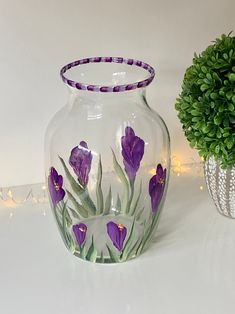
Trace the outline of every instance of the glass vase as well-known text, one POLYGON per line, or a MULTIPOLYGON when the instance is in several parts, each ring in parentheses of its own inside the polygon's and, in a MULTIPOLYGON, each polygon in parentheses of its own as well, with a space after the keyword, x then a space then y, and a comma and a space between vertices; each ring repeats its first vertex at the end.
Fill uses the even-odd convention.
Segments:
POLYGON ((166 194, 170 167, 170 143, 168 130, 162 118, 153 110, 149 106, 146 100, 146 88, 153 80, 155 73, 151 66, 141 61, 116 57, 94 57, 75 61, 65 66, 61 70, 62 80, 69 88, 69 98, 67 104, 54 117, 47 128, 45 143, 45 158, 47 185, 52 208, 56 222, 62 238, 67 248, 75 255, 85 260, 100 263, 116 263, 126 261, 137 256, 146 250, 155 232, 162 209, 166 194))

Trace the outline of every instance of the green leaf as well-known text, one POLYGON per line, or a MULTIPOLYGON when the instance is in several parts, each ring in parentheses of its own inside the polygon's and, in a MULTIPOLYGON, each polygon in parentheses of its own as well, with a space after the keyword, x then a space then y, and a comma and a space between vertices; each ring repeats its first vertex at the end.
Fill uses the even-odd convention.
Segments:
POLYGON ((132 205, 130 212, 131 217, 133 214, 134 216, 134 214, 136 210, 141 196, 142 190, 142 181, 141 179, 139 190, 137 197, 135 201, 132 205))
POLYGON ((206 84, 202 84, 200 88, 202 92, 203 92, 209 88, 210 87, 206 84))
POLYGON ((144 252, 143 251, 146 247, 146 246, 152 238, 152 236, 155 230, 155 228, 159 220, 160 215, 161 211, 161 208, 159 208, 157 213, 152 217, 152 221, 151 225, 147 224, 147 230, 146 230, 140 246, 140 250, 138 247, 138 253, 144 252))
POLYGON ((104 263, 105 259, 104 258, 103 251, 101 251, 100 258, 100 262, 103 263, 104 263))
POLYGON ((68 233, 68 238, 70 245, 69 249, 72 254, 74 254, 75 250, 76 250, 76 246, 75 245, 74 240, 70 233, 68 233))
POLYGON ((122 205, 122 211, 126 213, 128 211, 129 193, 129 184, 125 174, 123 171, 116 158, 114 151, 112 150, 113 157, 113 161, 114 169, 119 178, 123 185, 124 191, 124 195, 122 205))
POLYGON ((81 219, 81 216, 77 213, 78 212, 73 209, 74 208, 69 207, 68 207, 71 214, 74 219, 79 220, 81 219))
POLYGON ((228 138, 227 138, 226 142, 228 150, 229 149, 231 149, 232 148, 234 144, 234 139, 233 141, 232 137, 228 138))
POLYGON ((77 182, 76 181, 72 175, 70 173, 63 159, 59 155, 59 158, 61 162, 65 172, 67 178, 71 186, 75 193, 77 193, 79 195, 83 193, 84 192, 84 188, 77 182))
POLYGON ((214 122, 216 125, 220 125, 222 121, 223 117, 221 116, 217 116, 214 118, 214 122))
POLYGON ((115 214, 116 214, 120 213, 121 209, 121 201, 118 193, 117 198, 116 206, 116 210, 115 214))
POLYGON ((235 73, 230 73, 228 77, 231 82, 235 82, 235 73))
POLYGON ((202 72, 206 74, 207 72, 207 68, 204 66, 201 67, 202 72))
POLYGON ((223 53, 223 57, 226 61, 228 59, 228 55, 225 53, 223 53))
POLYGON ((234 105, 235 103, 235 94, 232 98, 232 101, 234 105))
POLYGON ((86 258, 86 260, 93 262, 95 262, 97 257, 97 251, 95 247, 94 246, 93 235, 92 237, 92 241, 87 253, 86 258))
POLYGON ((111 187, 110 185, 108 194, 106 198, 104 211, 104 215, 108 215, 110 213, 112 198, 112 194, 111 187))
POLYGON ((119 255, 112 250, 107 244, 106 247, 107 247, 110 258, 110 261, 114 263, 116 263, 120 261, 119 259, 119 255))
POLYGON ((133 221, 130 232, 128 239, 127 239, 122 252, 121 256, 121 260, 125 261, 132 246, 132 245, 134 238, 134 233, 135 219, 133 219, 133 221))
POLYGON ((191 110, 191 114, 194 116, 200 116, 201 114, 199 111, 195 110, 191 110))
POLYGON ((84 242, 81 248, 80 246, 80 252, 81 258, 85 260, 86 258, 87 252, 86 247, 84 242))
POLYGON ((97 204, 97 213, 101 214, 103 212, 104 208, 103 194, 101 186, 102 178, 102 168, 101 157, 99 157, 98 169, 97 178, 96 190, 97 204))
POLYGON ((77 182, 75 180, 71 174, 70 173, 63 159, 59 156, 59 158, 62 164, 67 178, 74 192, 78 195, 83 206, 91 215, 94 215, 96 213, 96 209, 94 204, 90 198, 87 190, 83 187, 77 182))
POLYGON ((71 201, 74 207, 75 207, 75 211, 84 218, 87 218, 88 217, 88 213, 86 209, 84 209, 82 205, 80 205, 72 194, 73 193, 70 193, 67 189, 66 192, 68 196, 68 197, 71 201))
POLYGON ((228 108, 230 111, 234 111, 234 105, 231 103, 228 104, 228 108))
POLYGON ((66 217, 68 213, 67 210, 67 206, 66 201, 64 204, 63 202, 62 213, 62 228, 65 241, 67 248, 70 249, 71 247, 71 238, 68 232, 67 228, 67 224, 66 217))
POLYGON ((231 98, 235 95, 233 95, 233 91, 231 90, 226 93, 226 97, 228 100, 233 99, 231 98))
POLYGON ((60 234, 63 236, 61 237, 65 237, 63 235, 63 227, 58 215, 57 211, 58 207, 58 204, 53 210, 54 215, 59 228, 60 234))
POLYGON ((136 221, 139 221, 144 211, 145 207, 143 207, 139 212, 136 217, 136 221))
POLYGON ((220 150, 220 146, 218 144, 215 148, 215 153, 218 154, 220 150))
POLYGON ((126 213, 129 214, 132 204, 134 193, 134 185, 135 181, 133 180, 129 180, 130 188, 130 196, 128 202, 127 209, 126 213))
POLYGON ((135 243, 132 247, 127 255, 126 260, 128 260, 132 257, 133 257, 134 254, 137 255, 137 249, 141 240, 141 236, 135 243))
POLYGON ((218 99, 218 94, 214 92, 213 91, 210 95, 211 99, 215 100, 218 99))

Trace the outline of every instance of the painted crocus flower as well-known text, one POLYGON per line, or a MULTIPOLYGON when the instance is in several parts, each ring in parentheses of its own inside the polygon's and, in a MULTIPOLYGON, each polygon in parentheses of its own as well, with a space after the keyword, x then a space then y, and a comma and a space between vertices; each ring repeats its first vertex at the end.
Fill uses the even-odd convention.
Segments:
POLYGON ((125 131, 125 135, 121 138, 122 151, 123 161, 125 168, 125 170, 130 180, 130 181, 134 181, 136 176, 136 174, 140 166, 140 163, 144 154, 144 148, 145 144, 143 140, 137 136, 135 134, 134 130, 130 127, 126 127, 125 131))
POLYGON ((77 242, 80 247, 82 246, 84 242, 86 237, 87 227, 84 223, 80 223, 76 225, 72 225, 74 226, 72 228, 76 238, 77 242))
POLYGON ((112 241, 114 246, 120 251, 122 251, 124 242, 127 234, 127 229, 124 225, 120 224, 117 224, 111 221, 108 223, 107 224, 107 232, 109 236, 112 241))
POLYGON ((151 202, 152 212, 155 214, 157 212, 164 190, 166 179, 166 169, 163 170, 163 168, 161 164, 158 164, 157 168, 156 169, 156 174, 150 179, 149 184, 149 194, 151 198, 151 202))
POLYGON ((74 171, 77 176, 79 183, 85 188, 88 182, 89 173, 91 168, 92 156, 91 152, 88 148, 87 144, 85 141, 81 141, 79 145, 73 148, 70 155, 69 162, 74 171))
POLYGON ((62 189, 63 183, 63 177, 60 175, 58 173, 54 167, 51 167, 50 171, 50 175, 48 177, 48 187, 51 199, 52 202, 54 207, 64 198, 65 194, 65 192, 63 188, 62 189))

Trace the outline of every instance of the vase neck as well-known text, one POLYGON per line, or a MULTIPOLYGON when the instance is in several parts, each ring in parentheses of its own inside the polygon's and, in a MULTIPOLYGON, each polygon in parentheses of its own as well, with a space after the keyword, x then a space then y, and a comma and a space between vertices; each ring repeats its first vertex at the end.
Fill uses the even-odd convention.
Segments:
POLYGON ((141 102, 146 98, 146 88, 142 88, 130 91, 123 92, 119 93, 100 93, 85 91, 81 91, 71 88, 69 88, 69 102, 70 104, 79 103, 88 103, 90 104, 99 103, 112 105, 110 104, 120 102, 123 100, 127 101, 140 103, 141 102))

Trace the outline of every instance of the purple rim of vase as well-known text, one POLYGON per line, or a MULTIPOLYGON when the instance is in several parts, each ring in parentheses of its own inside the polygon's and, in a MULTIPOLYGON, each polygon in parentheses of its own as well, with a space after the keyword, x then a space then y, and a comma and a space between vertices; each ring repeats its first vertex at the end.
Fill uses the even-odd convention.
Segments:
POLYGON ((92 58, 87 58, 75 61, 63 66, 60 72, 61 77, 64 83, 74 88, 79 90, 83 90, 95 92, 121 92, 133 90, 138 88, 142 88, 147 86, 151 83, 154 78, 155 72, 154 68, 148 64, 141 61, 127 58, 117 57, 90 57, 92 58), (126 64, 132 66, 137 66, 143 68, 149 72, 149 78, 134 83, 121 85, 112 85, 106 86, 85 84, 71 80, 67 79, 64 75, 68 70, 74 67, 85 64, 90 63, 101 63, 99 62, 112 63, 121 63, 126 64))

